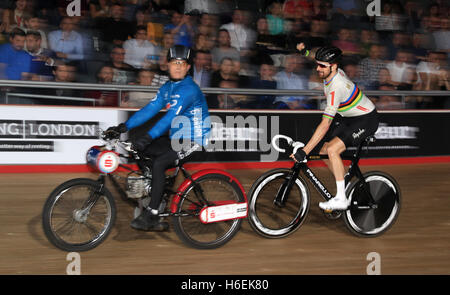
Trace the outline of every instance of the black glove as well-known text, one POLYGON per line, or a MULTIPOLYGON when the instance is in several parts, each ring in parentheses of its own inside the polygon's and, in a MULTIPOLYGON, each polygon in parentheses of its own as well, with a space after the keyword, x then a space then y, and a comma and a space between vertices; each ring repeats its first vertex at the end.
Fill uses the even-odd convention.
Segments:
POLYGON ((128 131, 128 129, 124 123, 122 123, 117 126, 113 126, 108 128, 104 133, 106 139, 114 139, 119 138, 121 133, 124 133, 128 131))
POLYGON ((147 133, 144 133, 146 134, 137 138, 132 142, 133 146, 133 149, 140 151, 146 150, 145 149, 146 147, 151 144, 152 140, 151 136, 147 133))
POLYGON ((306 154, 304 150, 299 148, 294 155, 295 159, 299 162, 303 162, 305 160, 306 156, 306 154))

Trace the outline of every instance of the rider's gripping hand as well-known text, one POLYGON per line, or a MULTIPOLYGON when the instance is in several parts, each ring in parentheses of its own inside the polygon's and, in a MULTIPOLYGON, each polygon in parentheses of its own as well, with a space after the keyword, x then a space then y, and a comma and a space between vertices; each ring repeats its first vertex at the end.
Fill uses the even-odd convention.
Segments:
POLYGON ((304 150, 302 149, 298 149, 294 155, 293 153, 293 159, 298 162, 303 162, 306 158, 306 154, 304 150))
POLYGON ((124 133, 128 131, 128 129, 124 123, 122 123, 117 126, 113 126, 108 128, 104 133, 106 138, 108 139, 112 139, 119 138, 121 133, 124 133))
POLYGON ((146 134, 137 138, 133 141, 133 147, 135 150, 142 151, 152 142, 152 140, 151 136, 147 133, 144 133, 146 134))

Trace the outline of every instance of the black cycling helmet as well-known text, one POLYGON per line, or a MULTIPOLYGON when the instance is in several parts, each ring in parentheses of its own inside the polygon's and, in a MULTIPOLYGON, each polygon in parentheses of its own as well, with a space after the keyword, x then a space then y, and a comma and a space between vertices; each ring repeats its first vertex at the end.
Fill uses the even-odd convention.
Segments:
POLYGON ((317 61, 330 63, 337 63, 342 55, 342 51, 338 48, 333 46, 325 46, 318 49, 315 55, 315 60, 317 61))
POLYGON ((179 60, 183 60, 187 61, 188 64, 191 64, 191 49, 188 47, 181 45, 175 45, 168 50, 167 55, 167 61, 169 62, 174 59, 179 60))

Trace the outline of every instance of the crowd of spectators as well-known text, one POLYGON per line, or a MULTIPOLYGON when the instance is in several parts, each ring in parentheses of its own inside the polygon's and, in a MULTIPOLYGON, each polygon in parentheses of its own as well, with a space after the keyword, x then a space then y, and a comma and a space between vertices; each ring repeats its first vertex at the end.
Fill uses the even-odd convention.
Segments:
MULTIPOLYGON (((311 50, 326 45, 336 45, 344 51, 344 57, 340 65, 350 78, 363 90, 449 90, 450 24, 449 16, 450 8, 448 1, 404 0, 378 0, 381 15, 369 15, 367 5, 374 1, 356 0, 283 0, 278 1, 188 0, 7 0, 0 3, 0 79, 73 82, 152 86, 160 86, 168 80, 166 53, 173 44, 182 44, 193 48, 195 53, 191 70, 192 77, 202 87, 308 90, 321 90, 324 84, 317 77, 313 60, 299 55, 295 52, 295 45, 303 41, 311 50), (77 4, 81 15, 72 15, 68 9, 69 4, 77 4)), ((316 109, 321 107, 317 97, 281 95, 207 95, 208 105, 213 108, 316 109)), ((35 90, 46 95, 73 96, 97 99, 96 105, 142 107, 150 98, 146 92, 125 93, 119 98, 117 91, 105 91, 35 90)), ((371 97, 379 109, 408 108, 450 108, 449 97, 387 96, 371 97)), ((39 104, 52 104, 56 100, 39 100, 39 104)), ((73 104, 73 101, 61 100, 60 103, 73 104)))

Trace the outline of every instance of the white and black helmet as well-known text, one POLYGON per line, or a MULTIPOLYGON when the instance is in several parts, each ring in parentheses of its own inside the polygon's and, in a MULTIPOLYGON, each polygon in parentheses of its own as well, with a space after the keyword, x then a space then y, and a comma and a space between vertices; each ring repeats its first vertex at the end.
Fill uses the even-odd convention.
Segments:
POLYGON ((174 59, 179 60, 184 60, 189 64, 191 64, 191 57, 192 53, 190 48, 182 45, 175 45, 168 50, 167 55, 167 61, 169 62, 174 59))

